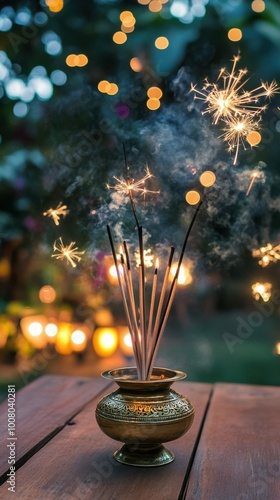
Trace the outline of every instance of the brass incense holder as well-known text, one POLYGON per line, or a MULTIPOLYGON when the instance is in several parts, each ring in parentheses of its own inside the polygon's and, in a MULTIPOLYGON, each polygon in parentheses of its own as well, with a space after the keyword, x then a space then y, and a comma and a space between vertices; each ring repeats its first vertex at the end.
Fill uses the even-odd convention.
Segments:
POLYGON ((173 453, 165 448, 162 443, 175 440, 187 432, 191 426, 194 418, 194 409, 190 401, 170 388, 173 382, 185 378, 186 374, 180 371, 161 368, 153 368, 151 380, 137 380, 137 368, 130 367, 105 371, 101 376, 114 380, 120 388, 101 399, 96 408, 96 419, 102 431, 108 436, 125 444, 119 450, 114 453, 114 458, 121 463, 134 466, 149 467, 164 465, 173 461, 175 457, 173 453))

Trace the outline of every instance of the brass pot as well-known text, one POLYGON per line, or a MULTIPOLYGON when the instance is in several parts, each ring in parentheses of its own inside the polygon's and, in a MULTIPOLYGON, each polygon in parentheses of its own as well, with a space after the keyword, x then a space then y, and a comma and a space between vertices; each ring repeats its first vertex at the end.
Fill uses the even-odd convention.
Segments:
POLYGON ((102 372, 103 377, 112 379, 118 384, 119 388, 99 401, 96 410, 96 419, 102 431, 108 436, 125 444, 120 449, 114 453, 114 458, 119 462, 130 465, 148 467, 164 465, 173 461, 175 457, 173 453, 165 448, 162 443, 175 440, 188 431, 192 424, 194 417, 194 408, 188 399, 169 388, 175 381, 185 378, 186 374, 180 371, 154 367, 150 381, 138 380, 136 368, 128 367, 102 372))

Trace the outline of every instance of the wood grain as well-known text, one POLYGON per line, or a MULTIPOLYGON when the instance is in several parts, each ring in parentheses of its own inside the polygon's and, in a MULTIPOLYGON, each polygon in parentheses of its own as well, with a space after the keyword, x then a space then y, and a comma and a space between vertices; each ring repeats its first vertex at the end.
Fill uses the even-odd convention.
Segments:
POLYGON ((186 496, 186 500, 276 500, 280 498, 280 391, 280 387, 252 386, 229 384, 217 384, 215 388, 191 472, 186 496))
POLYGON ((45 500, 54 499, 128 500, 142 499, 147 498, 151 500, 177 500, 181 489, 185 474, 195 443, 196 439, 209 397, 211 385, 205 384, 180 382, 174 385, 175 390, 187 396, 192 402, 196 410, 196 416, 192 427, 189 432, 176 441, 166 444, 177 456, 174 462, 166 466, 150 469, 125 466, 118 463, 112 457, 114 451, 121 445, 105 436, 98 427, 94 416, 96 401, 87 405, 73 420, 72 425, 67 426, 31 458, 17 473, 17 496, 22 500, 41 498, 45 500))
MULTIPOLYGON (((19 465, 24 461, 26 456, 40 447, 55 434, 89 401, 96 397, 105 386, 108 386, 108 381, 98 378, 94 382, 92 378, 46 375, 41 377, 29 385, 17 392, 15 405, 16 411, 16 434, 17 438, 16 447, 16 453, 17 461, 19 465)), ((6 480, 6 472, 8 468, 7 459, 7 400, 0 405, 0 484, 6 480)))

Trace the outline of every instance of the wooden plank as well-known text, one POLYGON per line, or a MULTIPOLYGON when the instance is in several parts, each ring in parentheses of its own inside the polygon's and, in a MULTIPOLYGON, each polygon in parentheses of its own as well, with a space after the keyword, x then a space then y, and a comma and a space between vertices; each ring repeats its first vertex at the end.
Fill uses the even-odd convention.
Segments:
POLYGON ((191 472, 186 496, 186 500, 275 500, 280 498, 280 437, 279 426, 280 404, 280 387, 253 386, 226 384, 217 384, 215 388, 191 472))
POLYGON ((174 451, 176 457, 174 462, 165 466, 150 469, 125 466, 120 464, 113 459, 113 453, 121 444, 112 440, 104 435, 97 425, 94 414, 96 403, 90 403, 74 418, 73 425, 67 426, 21 468, 17 473, 17 495, 22 500, 42 498, 46 500, 59 498, 65 500, 75 499, 118 500, 131 500, 148 498, 152 500, 170 500, 177 499, 183 482, 187 467, 207 404, 212 386, 208 384, 190 383, 180 382, 174 385, 175 390, 184 394, 191 400, 196 410, 196 416, 192 427, 189 432, 177 440, 167 444, 170 450, 174 451))
MULTIPOLYGON (((106 386, 111 385, 102 378, 94 379, 86 377, 77 377, 45 375, 35 381, 17 392, 15 404, 16 414, 16 434, 17 438, 16 447, 16 452, 17 462, 22 463, 26 455, 35 447, 40 447, 40 443, 46 441, 55 433, 89 401, 95 397, 106 386)), ((0 405, 0 484, 6 480, 6 472, 9 467, 7 463, 7 439, 8 435, 7 428, 7 400, 0 405)))

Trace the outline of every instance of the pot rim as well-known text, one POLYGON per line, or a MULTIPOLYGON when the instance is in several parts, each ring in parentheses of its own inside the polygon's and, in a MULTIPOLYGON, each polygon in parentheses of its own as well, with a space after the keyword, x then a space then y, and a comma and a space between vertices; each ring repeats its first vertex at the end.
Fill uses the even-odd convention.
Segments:
POLYGON ((136 367, 123 367, 121 368, 117 368, 105 371, 101 373, 101 377, 108 379, 113 380, 117 383, 123 383, 131 385, 139 386, 141 384, 142 387, 148 387, 155 384, 158 385, 171 384, 176 381, 184 378, 188 375, 184 372, 167 368, 158 367, 154 367, 152 372, 152 376, 150 380, 141 380, 137 378, 137 371, 136 367))

